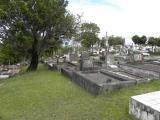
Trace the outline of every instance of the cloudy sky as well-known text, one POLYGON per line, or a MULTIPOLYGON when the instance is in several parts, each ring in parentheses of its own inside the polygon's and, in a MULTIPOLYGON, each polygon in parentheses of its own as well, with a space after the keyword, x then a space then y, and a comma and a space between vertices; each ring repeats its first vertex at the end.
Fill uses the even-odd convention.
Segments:
POLYGON ((69 0, 69 4, 68 9, 74 14, 83 14, 83 20, 87 22, 92 22, 97 23, 101 30, 100 37, 105 36, 106 31, 109 35, 116 35, 121 36, 126 38, 126 42, 129 43, 131 42, 131 37, 136 34, 140 35, 153 36, 157 37, 160 36, 160 0, 69 0))

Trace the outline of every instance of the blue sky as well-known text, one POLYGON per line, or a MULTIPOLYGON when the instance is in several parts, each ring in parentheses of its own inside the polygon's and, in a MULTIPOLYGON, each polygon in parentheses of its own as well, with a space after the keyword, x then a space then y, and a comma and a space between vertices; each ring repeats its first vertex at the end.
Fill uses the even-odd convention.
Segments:
POLYGON ((121 7, 119 6, 116 4, 115 5, 115 0, 70 0, 68 1, 72 4, 73 3, 82 3, 92 5, 104 5, 115 8, 115 9, 119 9, 121 7))
POLYGON ((110 35, 118 35, 126 38, 128 44, 129 43, 131 42, 131 37, 136 34, 140 35, 155 36, 157 37, 160 36, 160 29, 159 31, 160 25, 160 15, 159 13, 160 9, 159 4, 160 6, 160 0, 69 0, 69 4, 68 9, 74 14, 82 14, 83 12, 83 21, 86 22, 92 22, 97 23, 101 30, 100 37, 105 36, 106 31, 110 35))

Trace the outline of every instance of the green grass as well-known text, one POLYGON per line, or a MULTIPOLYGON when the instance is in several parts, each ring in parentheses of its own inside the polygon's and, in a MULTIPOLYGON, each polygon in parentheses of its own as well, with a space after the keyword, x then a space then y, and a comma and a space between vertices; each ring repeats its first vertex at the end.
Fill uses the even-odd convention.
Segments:
POLYGON ((148 84, 143 84, 132 87, 119 90, 111 92, 107 92, 102 95, 97 97, 90 94, 75 84, 70 81, 69 79, 57 72, 50 71, 42 66, 40 66, 39 70, 35 72, 23 74, 13 78, 6 80, 0 81, 0 120, 136 120, 128 114, 128 105, 130 96, 134 95, 148 92, 153 91, 160 90, 160 81, 155 81, 148 84))

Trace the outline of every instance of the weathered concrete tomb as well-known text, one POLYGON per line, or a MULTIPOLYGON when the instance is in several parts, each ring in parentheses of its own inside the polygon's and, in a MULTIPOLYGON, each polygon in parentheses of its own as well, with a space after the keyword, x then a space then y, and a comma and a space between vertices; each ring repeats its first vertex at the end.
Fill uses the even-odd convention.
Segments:
POLYGON ((139 95, 131 97, 129 105, 129 113, 133 115, 137 118, 141 120, 160 120, 160 91, 156 91, 158 92, 153 92, 141 95, 139 95))
POLYGON ((106 70, 105 72, 103 71, 92 71, 92 72, 90 71, 86 72, 88 71, 82 72, 84 71, 73 71, 72 74, 72 80, 79 85, 84 88, 89 92, 95 95, 97 95, 101 94, 105 91, 108 91, 117 89, 130 86, 134 85, 138 82, 135 81, 137 80, 131 79, 122 78, 122 77, 118 75, 114 75, 109 73, 106 74, 106 70))
POLYGON ((157 65, 149 63, 145 63, 143 64, 121 64, 119 65, 121 69, 122 69, 127 72, 133 75, 141 77, 150 79, 151 80, 159 80, 160 78, 160 65, 157 65))
POLYGON ((97 95, 101 94, 105 91, 108 91, 118 89, 125 87, 131 86, 144 82, 148 82, 148 81, 142 78, 131 75, 126 73, 122 71, 112 71, 104 69, 103 70, 83 71, 79 71, 74 69, 74 67, 69 66, 67 67, 65 69, 65 67, 61 69, 61 72, 65 75, 69 77, 72 81, 84 88, 89 92, 95 95, 97 95))

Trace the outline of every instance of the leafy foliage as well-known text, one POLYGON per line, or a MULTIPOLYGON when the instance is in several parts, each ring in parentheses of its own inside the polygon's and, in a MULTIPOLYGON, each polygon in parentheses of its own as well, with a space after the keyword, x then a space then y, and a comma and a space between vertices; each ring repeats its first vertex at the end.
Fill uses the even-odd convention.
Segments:
POLYGON ((152 37, 149 37, 148 41, 148 45, 155 46, 156 44, 156 38, 152 37))
POLYGON ((24 55, 25 55, 29 54, 31 58, 30 68, 29 66, 28 70, 35 70, 37 69, 38 59, 39 57, 45 50, 55 48, 56 44, 58 43, 58 44, 65 38, 71 38, 72 36, 76 31, 76 18, 66 10, 67 4, 68 6, 68 1, 64 0, 31 0, 14 0, 10 1, 7 8, 4 8, 0 10, 0 28, 1 30, 0 37, 3 41, 4 47, 7 40, 7 44, 11 43, 10 44, 14 51, 18 52, 24 55))
POLYGON ((119 36, 113 37, 115 36, 110 36, 108 39, 108 44, 111 46, 120 45, 124 45, 125 43, 125 39, 119 36))
POLYGON ((0 10, 2 7, 2 9, 8 6, 8 4, 10 0, 0 0, 0 10))
POLYGON ((156 46, 159 46, 160 48, 160 38, 155 38, 155 42, 156 46))
POLYGON ((93 45, 96 44, 97 41, 99 41, 98 34, 100 30, 100 28, 96 25, 98 24, 92 23, 83 23, 81 29, 81 37, 82 41, 81 42, 84 47, 88 48, 92 47, 93 49, 93 45))
POLYGON ((135 44, 141 45, 146 43, 147 39, 147 37, 143 35, 144 36, 140 37, 137 35, 136 35, 132 37, 132 40, 134 43, 135 44))

